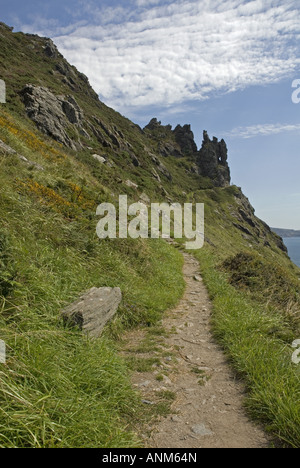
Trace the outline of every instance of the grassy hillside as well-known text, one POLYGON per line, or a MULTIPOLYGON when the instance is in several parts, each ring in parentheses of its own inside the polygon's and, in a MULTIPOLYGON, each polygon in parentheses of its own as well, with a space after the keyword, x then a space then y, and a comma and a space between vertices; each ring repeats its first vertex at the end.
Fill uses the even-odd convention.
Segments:
MULTIPOLYGON (((95 232, 96 223, 95 210, 98 202, 109 199, 110 193, 77 161, 58 150, 53 161, 51 148, 47 146, 49 160, 28 148, 31 159, 43 159, 44 172, 25 166, 15 157, 1 156, 0 209, 2 221, 0 243, 0 284, 1 304, 0 335, 9 348, 7 366, 1 366, 0 397, 1 401, 0 446, 86 446, 122 447, 135 445, 136 437, 123 429, 133 415, 137 399, 130 387, 125 364, 117 357, 112 339, 90 341, 79 332, 64 330, 58 311, 91 286, 121 286, 124 300, 118 318, 112 326, 111 336, 117 338, 122 329, 140 324, 149 325, 155 323, 165 309, 175 303, 183 290, 180 255, 162 242, 99 241, 95 232)), ((26 142, 10 134, 12 146, 26 150, 26 142)), ((19 130, 26 131, 20 122, 13 121, 19 130)), ((0 128, 1 137, 8 136, 7 129, 0 128)))
POLYGON ((117 202, 118 194, 127 194, 131 201, 138 201, 145 193, 152 201, 205 202, 206 241, 204 249, 195 253, 201 262, 202 272, 215 306, 214 329, 238 372, 244 377, 249 389, 248 406, 253 416, 262 420, 276 436, 290 446, 300 446, 299 420, 299 368, 291 363, 292 341, 300 337, 300 302, 299 269, 292 264, 283 248, 281 239, 256 217, 247 199, 237 187, 215 188, 212 180, 200 176, 195 169, 196 159, 189 151, 181 155, 175 135, 168 127, 159 127, 155 131, 143 130, 99 101, 86 78, 55 52, 48 56, 48 39, 12 32, 4 26, 0 26, 0 78, 6 81, 8 92, 7 103, 0 106, 0 140, 17 152, 13 154, 0 147, 0 308, 0 338, 6 342, 8 350, 7 364, 0 367, 0 447, 133 447, 139 445, 138 437, 131 428, 140 411, 140 399, 130 386, 128 364, 117 355, 116 344, 125 329, 140 326, 148 327, 156 324, 165 310, 177 303, 184 290, 181 253, 160 240, 99 240, 96 235, 96 206, 102 202, 117 202), (55 96, 72 95, 84 113, 82 132, 71 124, 66 130, 77 146, 77 151, 62 145, 40 131, 26 113, 21 92, 27 83, 48 88, 55 96), (123 294, 123 301, 117 317, 107 328, 101 340, 91 341, 77 330, 64 329, 59 312, 67 304, 78 298, 79 294, 92 286, 119 286, 123 294), (91 156, 95 153, 104 157, 109 164, 101 164, 91 156), (174 154, 162 156, 161 147, 175 149, 174 154), (137 189, 127 185, 128 180, 138 185, 137 189))

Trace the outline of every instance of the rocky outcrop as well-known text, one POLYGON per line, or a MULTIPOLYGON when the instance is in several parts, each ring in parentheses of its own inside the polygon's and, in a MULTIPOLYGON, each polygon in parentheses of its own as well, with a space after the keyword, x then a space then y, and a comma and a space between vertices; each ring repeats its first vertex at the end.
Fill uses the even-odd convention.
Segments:
POLYGON ((192 162, 190 173, 198 173, 202 176, 211 179, 215 187, 225 187, 230 185, 230 170, 227 161, 228 152, 226 144, 224 140, 219 141, 214 136, 213 140, 210 140, 206 131, 204 131, 202 147, 199 151, 195 142, 194 136, 190 125, 177 125, 173 131, 170 125, 164 126, 154 117, 144 129, 149 136, 154 140, 158 142, 157 153, 164 157, 168 157, 173 156, 181 158, 186 157, 192 162))
POLYGON ((285 253, 287 253, 287 249, 282 238, 274 233, 266 223, 256 217, 255 211, 248 198, 243 193, 241 189, 237 187, 234 194, 237 206, 232 208, 230 212, 231 216, 237 220, 233 224, 236 228, 243 232, 245 238, 254 242, 258 243, 259 241, 263 242, 265 246, 270 246, 270 238, 276 246, 285 253))
POLYGON ((172 126, 171 125, 163 126, 161 123, 161 121, 158 121, 157 118, 153 118, 149 123, 149 124, 145 126, 144 130, 149 130, 152 132, 154 132, 158 130, 161 132, 165 133, 172 130, 172 126))
MULTIPOLYGON (((27 114, 36 124, 39 129, 44 133, 53 138, 57 141, 72 149, 77 150, 76 142, 67 135, 67 130, 70 125, 85 137, 89 137, 83 126, 83 113, 73 96, 56 96, 47 88, 30 85, 26 85, 24 89, 20 93, 23 99, 27 114)), ((80 146, 79 141, 78 146, 80 146)))
POLYGON ((91 337, 97 338, 101 336, 103 329, 107 322, 113 318, 117 311, 122 299, 122 294, 120 288, 111 288, 106 287, 102 288, 93 288, 81 296, 78 300, 62 311, 62 316, 65 324, 69 326, 77 326, 91 337))
MULTIPOLYGON (((172 180, 173 179, 171 174, 166 167, 155 155, 151 155, 152 161, 156 166, 156 169, 171 182, 172 180)), ((152 174, 160 183, 160 178, 155 169, 154 167, 152 170, 152 174)))
POLYGON ((119 139, 120 135, 118 135, 116 134, 116 130, 114 131, 109 128, 105 123, 98 118, 96 117, 94 117, 94 119, 98 127, 100 127, 100 128, 110 140, 112 145, 118 148, 118 150, 121 146, 119 139))
POLYGON ((225 187, 230 185, 230 170, 227 161, 228 152, 226 144, 223 139, 219 142, 215 136, 211 141, 206 131, 204 130, 202 147, 199 151, 197 161, 199 169, 199 174, 203 176, 211 179, 216 187, 225 187))
POLYGON ((110 125, 103 121, 98 116, 93 116, 92 122, 85 119, 82 110, 73 96, 71 95, 66 96, 62 95, 58 96, 52 93, 48 88, 30 85, 29 83, 20 93, 26 109, 27 114, 36 124, 40 131, 41 131, 60 143, 74 150, 82 149, 83 145, 81 141, 81 136, 88 140, 94 135, 103 148, 108 148, 114 151, 127 151, 134 166, 138 168, 141 164, 138 158, 135 154, 131 145, 125 138, 124 134, 115 126, 110 125), (74 137, 74 133, 79 135, 74 137))
POLYGON ((175 136, 175 139, 180 148, 183 155, 192 155, 196 153, 197 151, 197 146, 194 140, 194 135, 191 129, 191 125, 183 125, 185 126, 178 125, 174 130, 173 132, 175 136))
POLYGON ((45 45, 44 50, 45 54, 50 58, 57 58, 57 57, 59 54, 57 48, 51 39, 48 39, 45 45))
POLYGON ((159 154, 164 157, 174 156, 175 157, 183 157, 183 155, 181 151, 175 145, 168 142, 161 142, 159 145, 158 150, 159 154))
POLYGON ((179 157, 183 156, 179 145, 174 138, 174 134, 172 130, 172 126, 170 125, 163 126, 160 121, 155 118, 154 117, 144 129, 150 137, 158 142, 157 152, 160 156, 167 157, 172 156, 179 157))

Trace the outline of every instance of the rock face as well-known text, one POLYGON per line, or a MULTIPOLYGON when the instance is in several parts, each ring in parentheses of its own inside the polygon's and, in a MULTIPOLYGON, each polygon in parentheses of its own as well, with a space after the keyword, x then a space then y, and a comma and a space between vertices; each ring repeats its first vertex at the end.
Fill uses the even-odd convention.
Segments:
MULTIPOLYGON (((89 130, 103 147, 116 151, 126 150, 130 156, 134 166, 139 168, 140 162, 132 150, 130 145, 125 139, 123 133, 114 126, 109 126, 94 115, 94 122, 85 121, 83 112, 73 96, 56 96, 47 88, 27 84, 21 93, 27 114, 36 124, 40 130, 60 143, 74 150, 82 148, 80 136, 90 139, 90 134, 84 129, 84 122, 89 130), (69 129, 74 136, 74 129, 79 138, 68 136, 69 129)), ((190 125, 178 125, 173 131, 171 125, 164 126, 156 119, 152 119, 145 128, 151 138, 157 141, 157 151, 160 156, 187 157, 191 159, 196 170, 191 168, 191 172, 198 172, 201 176, 210 178, 216 187, 225 187, 230 185, 230 172, 227 160, 227 147, 224 140, 219 141, 214 137, 212 141, 204 130, 202 148, 198 151, 190 125)), ((169 171, 159 159, 155 156, 155 167, 152 171, 153 176, 159 183, 162 175, 172 182, 172 177, 169 171)), ((50 39, 43 50, 50 58, 56 58, 58 51, 50 39)))
POLYGON ((174 130, 173 134, 174 133, 176 141, 180 147, 181 148, 181 152, 186 155, 193 155, 196 151, 197 153, 197 146, 194 140, 194 135, 191 129, 191 125, 186 125, 182 126, 178 125, 174 130))
POLYGON ((75 100, 72 96, 56 96, 47 88, 30 85, 26 85, 21 92, 26 109, 27 114, 36 124, 39 129, 44 133, 53 138, 57 141, 72 149, 76 150, 77 148, 73 140, 68 135, 66 130, 72 124, 79 132, 88 136, 82 127, 83 117, 83 113, 75 100))
POLYGON ((227 162, 228 152, 226 144, 224 140, 219 141, 214 137, 212 141, 204 130, 202 147, 199 151, 195 142, 193 133, 190 125, 177 125, 173 131, 170 125, 164 126, 154 117, 144 129, 150 137, 158 142, 158 154, 164 157, 176 157, 180 158, 187 157, 193 163, 191 167, 191 172, 196 173, 204 177, 208 177, 212 181, 214 186, 219 187, 225 187, 230 185, 230 170, 227 162))
POLYGON ((47 56, 51 58, 57 58, 58 54, 58 51, 55 45, 51 39, 48 39, 48 40, 45 46, 44 51, 47 56))
POLYGON ((93 288, 81 296, 79 300, 75 302, 62 311, 63 319, 66 325, 74 326, 78 326, 91 337, 96 338, 100 337, 104 327, 110 319, 111 320, 117 311, 122 299, 122 294, 120 288, 109 288, 93 288))
POLYGON ((227 161, 228 152, 226 144, 223 139, 219 142, 217 138, 210 139, 206 131, 204 131, 203 136, 203 140, 202 147, 199 152, 197 161, 200 175, 210 178, 213 182, 215 186, 220 187, 225 187, 230 185, 230 170, 227 161))

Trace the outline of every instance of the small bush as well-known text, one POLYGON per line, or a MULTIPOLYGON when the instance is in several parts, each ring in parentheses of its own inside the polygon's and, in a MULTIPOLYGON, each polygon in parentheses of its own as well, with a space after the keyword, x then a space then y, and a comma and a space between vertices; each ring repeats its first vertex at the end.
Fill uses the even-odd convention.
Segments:
POLYGON ((291 301, 300 302, 300 286, 296 279, 288 274, 287 270, 282 268, 279 264, 275 265, 257 254, 245 252, 241 252, 236 255, 224 261, 222 265, 222 269, 229 273, 229 282, 238 289, 250 292, 252 297, 261 299, 262 296, 273 305, 279 307, 287 307, 291 301))

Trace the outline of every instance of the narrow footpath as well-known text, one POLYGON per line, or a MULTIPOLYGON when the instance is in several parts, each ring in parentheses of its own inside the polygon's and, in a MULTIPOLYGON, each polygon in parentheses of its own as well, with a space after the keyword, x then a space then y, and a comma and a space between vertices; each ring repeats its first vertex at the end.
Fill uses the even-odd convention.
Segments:
POLYGON ((177 307, 166 314, 162 323, 163 328, 170 332, 163 339, 163 348, 172 351, 172 358, 165 357, 164 368, 168 369, 168 375, 159 383, 157 377, 160 369, 145 373, 133 373, 133 383, 138 388, 146 402, 155 401, 155 393, 163 390, 175 393, 176 398, 172 406, 172 414, 166 417, 161 417, 148 431, 144 442, 147 447, 156 448, 268 448, 271 442, 261 428, 249 420, 243 407, 243 400, 245 393, 244 385, 236 378, 226 360, 224 353, 212 336, 210 323, 212 306, 207 291, 199 274, 199 263, 190 255, 184 253, 184 276, 186 283, 185 295, 177 307))

